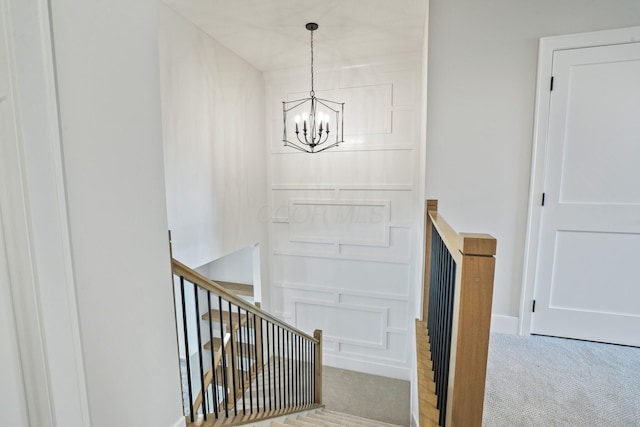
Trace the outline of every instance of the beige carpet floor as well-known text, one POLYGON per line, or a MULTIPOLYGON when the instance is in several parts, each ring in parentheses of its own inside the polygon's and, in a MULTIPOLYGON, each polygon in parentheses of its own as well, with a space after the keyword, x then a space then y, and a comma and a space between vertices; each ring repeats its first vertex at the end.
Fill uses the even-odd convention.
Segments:
POLYGON ((640 348, 636 348, 540 336, 520 337, 510 335, 492 334, 490 341, 483 426, 490 427, 566 426, 571 427, 629 427, 640 426, 640 348))
POLYGON ((365 374, 352 371, 323 366, 323 399, 326 409, 403 426, 410 426, 410 383, 406 381, 379 376, 365 374))

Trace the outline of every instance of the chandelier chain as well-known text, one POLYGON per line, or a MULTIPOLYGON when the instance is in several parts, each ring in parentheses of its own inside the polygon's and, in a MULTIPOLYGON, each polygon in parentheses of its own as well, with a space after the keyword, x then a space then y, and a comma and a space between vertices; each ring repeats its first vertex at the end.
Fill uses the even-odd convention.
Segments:
POLYGON ((313 44, 313 30, 310 31, 311 35, 311 44, 310 42, 311 48, 311 91, 310 93, 312 97, 315 95, 314 86, 314 65, 313 44))

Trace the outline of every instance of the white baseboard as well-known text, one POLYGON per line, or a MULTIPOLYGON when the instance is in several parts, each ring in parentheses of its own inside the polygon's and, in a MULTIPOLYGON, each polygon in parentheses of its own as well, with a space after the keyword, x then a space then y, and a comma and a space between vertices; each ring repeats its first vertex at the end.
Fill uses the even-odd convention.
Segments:
POLYGON ((410 426, 413 427, 418 427, 419 425, 418 421, 415 414, 412 411, 411 415, 410 426))
POLYGON ((514 316, 508 316, 493 314, 491 321, 491 332, 516 335, 518 334, 518 328, 519 318, 514 316))
POLYGON ((375 375, 410 381, 410 368, 391 366, 373 362, 352 359, 324 353, 323 356, 323 364, 332 367, 375 375))
POLYGON ((186 427, 186 421, 185 417, 181 417, 173 426, 174 427, 186 427))

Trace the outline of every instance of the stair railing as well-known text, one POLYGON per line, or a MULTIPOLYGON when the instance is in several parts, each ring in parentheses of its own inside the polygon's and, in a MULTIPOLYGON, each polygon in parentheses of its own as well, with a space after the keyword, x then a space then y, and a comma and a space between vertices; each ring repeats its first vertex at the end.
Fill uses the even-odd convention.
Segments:
POLYGON ((172 268, 176 301, 176 322, 178 341, 182 344, 186 358, 181 364, 185 415, 188 424, 208 422, 212 424, 224 418, 224 425, 236 425, 298 411, 319 408, 322 402, 322 332, 318 330, 311 336, 293 327, 241 298, 229 293, 226 289, 172 258, 172 268))
POLYGON ((438 212, 438 200, 427 200, 426 211, 425 267, 422 320, 416 320, 416 347, 417 351, 420 412, 420 426, 448 426, 481 427, 482 419, 492 303, 496 248, 497 240, 488 234, 457 233, 438 212))

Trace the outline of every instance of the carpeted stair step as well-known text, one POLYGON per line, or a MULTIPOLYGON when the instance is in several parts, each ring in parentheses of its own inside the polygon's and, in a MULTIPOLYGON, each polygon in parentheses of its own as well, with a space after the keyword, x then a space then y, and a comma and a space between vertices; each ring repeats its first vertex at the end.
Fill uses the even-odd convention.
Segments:
POLYGON ((341 426, 352 427, 364 427, 372 425, 372 420, 367 420, 352 418, 345 416, 332 415, 325 412, 320 411, 313 414, 310 414, 309 417, 322 420, 331 420, 332 423, 336 423, 341 426))
POLYGON ((307 427, 314 426, 314 424, 303 421, 296 419, 290 418, 285 419, 285 424, 289 426, 300 427, 307 427))
POLYGON ((342 424, 337 423, 333 420, 329 418, 319 418, 312 415, 306 416, 297 416, 298 420, 309 423, 311 425, 321 426, 328 427, 340 427, 342 424))
POLYGON ((339 425, 350 425, 347 423, 352 423, 358 425, 373 427, 399 427, 396 425, 387 423, 380 421, 370 419, 348 414, 333 411, 324 409, 324 410, 316 412, 317 414, 321 414, 325 416, 330 417, 343 424, 339 425))
POLYGON ((284 420, 272 421, 268 427, 360 427, 400 427, 395 425, 356 416, 323 409, 310 412, 303 415, 290 415, 284 420))

